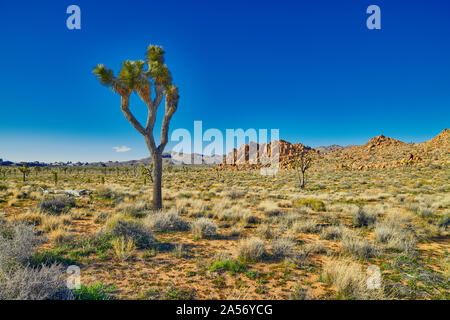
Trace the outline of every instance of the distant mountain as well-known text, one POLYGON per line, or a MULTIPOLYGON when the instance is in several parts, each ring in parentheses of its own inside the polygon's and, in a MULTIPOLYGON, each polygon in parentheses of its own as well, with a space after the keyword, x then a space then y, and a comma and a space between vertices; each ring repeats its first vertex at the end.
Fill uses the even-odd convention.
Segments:
MULTIPOLYGON (((381 135, 372 138, 363 145, 351 145, 343 147, 338 145, 323 146, 316 148, 312 148, 299 143, 293 144, 283 140, 279 140, 279 158, 281 167, 289 167, 301 152, 306 152, 319 162, 323 161, 322 165, 332 165, 338 168, 366 169, 375 168, 386 168, 414 164, 431 164, 441 166, 450 163, 450 130, 444 129, 439 135, 422 143, 406 143, 399 140, 381 135)), ((163 155, 163 165, 210 165, 221 164, 223 168, 233 160, 240 166, 251 166, 249 159, 249 150, 258 150, 257 155, 258 163, 270 163, 272 141, 267 144, 259 144, 251 142, 242 146, 238 149, 234 149, 225 156, 221 155, 203 156, 199 154, 184 154, 171 151, 163 155)), ((55 162, 51 163, 33 162, 27 162, 28 166, 77 167, 117 167, 148 166, 153 160, 149 157, 138 160, 98 162, 89 163, 85 162, 55 162)), ((22 164, 0 159, 0 166, 19 166, 22 164)))
POLYGON ((321 146, 314 149, 318 151, 321 153, 334 152, 332 151, 341 150, 345 148, 339 145, 333 144, 334 145, 326 146, 321 146))

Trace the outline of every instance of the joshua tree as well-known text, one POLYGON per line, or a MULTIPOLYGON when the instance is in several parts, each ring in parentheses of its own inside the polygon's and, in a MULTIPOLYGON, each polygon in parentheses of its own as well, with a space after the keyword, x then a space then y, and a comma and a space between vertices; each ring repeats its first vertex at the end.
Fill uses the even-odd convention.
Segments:
POLYGON ((24 162, 21 162, 22 166, 17 168, 19 169, 18 170, 22 173, 23 177, 23 182, 27 181, 26 180, 26 176, 29 174, 30 170, 29 166, 24 162))
POLYGON ((297 157, 292 164, 295 170, 296 169, 301 188, 304 189, 305 185, 305 174, 306 172, 311 166, 312 159, 310 155, 308 155, 306 151, 302 151, 297 157), (302 176, 301 177, 301 181, 300 178, 300 171, 302 176))
POLYGON ((107 69, 103 64, 97 65, 93 71, 102 85, 109 87, 121 96, 121 108, 126 118, 133 126, 144 138, 153 160, 154 165, 153 170, 153 209, 158 210, 162 208, 161 180, 162 178, 162 154, 168 141, 169 122, 177 109, 179 97, 178 88, 172 84, 172 78, 169 69, 164 63, 164 51, 161 46, 151 45, 147 48, 146 61, 139 60, 135 61, 126 61, 122 63, 122 68, 117 77, 116 77, 111 69, 107 69), (131 112, 129 108, 129 100, 132 92, 136 92, 148 107, 148 111, 147 122, 145 127, 139 122, 131 112), (160 145, 156 145, 153 133, 158 108, 162 101, 165 95, 165 113, 162 121, 160 145))
POLYGON ((149 177, 152 183, 154 182, 153 178, 152 173, 154 169, 153 163, 150 163, 148 167, 142 166, 141 167, 141 175, 143 175, 145 177, 149 177))

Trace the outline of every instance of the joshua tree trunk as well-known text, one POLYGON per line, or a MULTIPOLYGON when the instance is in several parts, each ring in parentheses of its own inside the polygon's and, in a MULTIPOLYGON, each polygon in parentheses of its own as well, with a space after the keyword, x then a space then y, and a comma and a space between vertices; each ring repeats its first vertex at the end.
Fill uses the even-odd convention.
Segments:
POLYGON ((305 172, 306 171, 302 170, 302 179, 301 188, 304 189, 305 187, 305 172))
POLYGON ((162 193, 161 189, 162 185, 162 156, 160 153, 156 153, 152 156, 154 164, 153 169, 153 194, 152 205, 154 210, 160 210, 162 207, 162 193))

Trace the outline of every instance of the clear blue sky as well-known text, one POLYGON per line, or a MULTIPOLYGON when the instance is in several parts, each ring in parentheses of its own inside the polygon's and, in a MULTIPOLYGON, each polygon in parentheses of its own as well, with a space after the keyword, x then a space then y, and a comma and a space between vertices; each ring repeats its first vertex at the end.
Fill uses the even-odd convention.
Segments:
MULTIPOLYGON (((167 52, 166 59, 181 94, 179 108, 173 118, 170 129, 183 128, 193 131, 193 120, 202 120, 204 129, 217 128, 225 132, 225 128, 280 128, 280 138, 313 146, 335 144, 363 144, 371 137, 382 134, 410 142, 424 141, 436 135, 450 124, 450 1, 425 0, 421 1, 382 0, 248 1, 244 0, 164 1, 0 1, 0 29, 1 39, 0 62, 0 158, 12 160, 67 161, 127 160, 149 156, 143 139, 132 127, 120 112, 120 97, 99 84, 91 72, 96 63, 103 63, 117 71, 124 59, 143 59, 146 47, 151 43, 162 45, 167 52), (382 30, 367 30, 365 9, 372 3, 381 7, 382 30), (82 30, 66 29, 66 7, 72 4, 80 5, 82 15, 82 30), (128 146, 131 151, 118 153, 112 149, 118 146, 128 146)), ((132 109, 140 119, 145 119, 146 107, 134 96, 132 109)))

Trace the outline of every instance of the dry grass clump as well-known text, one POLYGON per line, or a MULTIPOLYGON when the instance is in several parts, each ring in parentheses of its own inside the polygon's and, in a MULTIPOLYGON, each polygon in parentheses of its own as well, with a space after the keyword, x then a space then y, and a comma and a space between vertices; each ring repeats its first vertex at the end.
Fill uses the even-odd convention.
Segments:
POLYGON ((71 224, 72 218, 68 215, 53 216, 43 215, 41 218, 40 228, 45 232, 50 232, 52 231, 64 229, 65 226, 69 226, 71 224))
POLYGON ((331 226, 324 228, 323 229, 320 235, 321 240, 322 239, 329 240, 338 240, 342 238, 344 233, 345 233, 346 228, 344 226, 340 225, 338 226, 331 226))
POLYGON ((13 216, 12 219, 13 220, 17 222, 20 222, 37 226, 41 224, 42 220, 45 215, 39 212, 27 211, 28 212, 18 214, 13 216))
POLYGON ((265 253, 265 242, 259 238, 255 237, 251 237, 253 238, 249 238, 241 240, 238 244, 238 251, 239 257, 240 257, 247 261, 257 261, 261 259, 265 253))
POLYGON ((146 212, 149 208, 149 204, 145 201, 140 201, 136 202, 121 202, 116 208, 116 212, 131 216, 132 217, 140 218, 146 215, 146 212))
POLYGON ((158 212, 151 214, 146 218, 146 222, 153 230, 162 232, 177 231, 185 231, 189 229, 189 223, 184 220, 176 211, 173 210, 168 212, 158 212))
POLYGON ((393 212, 388 214, 384 221, 379 221, 375 226, 375 237, 378 242, 386 244, 386 248, 398 250, 408 253, 413 253, 416 249, 417 246, 414 234, 414 228, 411 217, 407 215, 393 212))
POLYGON ((316 221, 312 219, 307 219, 305 220, 301 220, 294 223, 292 229, 293 227, 294 232, 299 233, 315 233, 320 232, 321 228, 320 227, 316 221))
POLYGON ((273 239, 275 236, 276 235, 274 231, 272 226, 268 224, 263 224, 257 228, 257 234, 261 237, 265 239, 273 239))
POLYGON ((38 203, 37 207, 40 212, 55 215, 60 215, 61 213, 68 212, 71 208, 75 206, 75 201, 72 197, 65 195, 61 196, 55 196, 47 197, 42 200, 38 203))
POLYGON ((302 254, 306 254, 308 255, 314 253, 325 253, 327 252, 327 248, 323 242, 317 241, 318 242, 313 242, 306 244, 305 245, 301 247, 301 250, 302 254))
POLYGON ((254 213, 247 209, 243 209, 240 214, 241 218, 242 221, 249 224, 258 224, 260 221, 260 219, 256 213, 254 213))
POLYGON ((192 221, 191 228, 192 232, 195 238, 211 238, 215 236, 216 236, 218 227, 217 226, 215 222, 210 219, 206 218, 200 218, 193 222, 192 221))
POLYGON ((365 226, 368 227, 372 227, 375 223, 377 219, 378 213, 368 206, 364 206, 366 207, 359 207, 353 214, 352 218, 353 224, 357 227, 361 227, 365 226))
POLYGON ((108 185, 106 186, 100 186, 96 188, 96 192, 97 194, 100 198, 111 199, 118 199, 126 196, 130 194, 126 192, 124 192, 122 187, 118 185, 108 185))
POLYGON ((278 205, 275 203, 271 201, 266 200, 259 204, 258 209, 262 211, 266 216, 270 217, 279 215, 281 212, 281 211, 278 205))
POLYGON ((324 265, 322 276, 325 281, 333 285, 337 288, 339 297, 346 299, 366 300, 371 299, 383 299, 384 297, 382 287, 376 289, 370 289, 368 285, 368 275, 362 271, 361 266, 350 260, 332 260, 324 265))
POLYGON ((352 234, 344 234, 342 241, 342 246, 345 251, 363 259, 378 256, 379 252, 378 248, 372 243, 365 239, 360 238, 352 234))
POLYGON ((57 244, 60 244, 69 242, 73 240, 74 238, 73 234, 69 231, 65 229, 57 229, 48 233, 49 238, 54 242, 57 244))
POLYGON ((202 200, 200 199, 195 199, 190 201, 190 207, 189 216, 194 217, 200 217, 206 214, 207 211, 210 210, 210 206, 202 200))
POLYGON ((143 222, 129 218, 119 217, 116 216, 109 219, 106 223, 101 233, 107 234, 113 237, 123 237, 126 239, 132 239, 138 248, 148 248, 155 244, 156 240, 153 236, 153 234, 150 228, 146 226, 143 222))
POLYGON ((271 243, 271 250, 272 254, 275 259, 279 259, 293 256, 295 253, 295 249, 296 245, 295 241, 289 238, 280 238, 273 240, 271 243))
POLYGON ((228 191, 224 193, 224 196, 232 200, 236 200, 237 199, 242 198, 246 195, 246 191, 242 190, 234 189, 229 191, 228 191))
POLYGON ((100 224, 100 223, 104 223, 111 217, 111 213, 105 211, 102 211, 94 213, 94 222, 100 224))
POLYGON ((112 247, 116 258, 122 261, 126 261, 132 257, 136 248, 133 238, 128 238, 128 239, 122 236, 120 237, 114 238, 111 242, 112 247))

